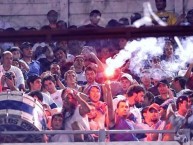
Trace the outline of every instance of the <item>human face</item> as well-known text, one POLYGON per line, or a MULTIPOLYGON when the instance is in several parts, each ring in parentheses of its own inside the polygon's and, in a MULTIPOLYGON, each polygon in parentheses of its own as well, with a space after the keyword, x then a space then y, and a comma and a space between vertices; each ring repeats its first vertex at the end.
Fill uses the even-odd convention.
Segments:
POLYGON ((84 59, 80 57, 79 58, 75 58, 77 59, 73 62, 75 63, 73 64, 76 71, 82 71, 84 66, 84 59))
POLYGON ((55 91, 56 90, 55 83, 50 80, 46 80, 43 85, 44 85, 44 88, 51 94, 53 94, 55 91))
POLYGON ((93 83, 95 81, 96 75, 94 71, 91 71, 89 70, 85 72, 85 76, 88 83, 93 83))
POLYGON ((23 51, 23 56, 28 57, 32 58, 31 57, 33 56, 33 52, 31 47, 27 47, 29 48, 24 48, 23 51))
POLYGON ((101 17, 97 14, 92 14, 94 15, 90 17, 90 20, 92 24, 97 25, 98 25, 99 22, 101 17))
POLYGON ((96 102, 95 103, 99 101, 100 99, 101 94, 100 90, 96 87, 93 87, 90 89, 89 96, 92 102, 96 102))
POLYGON ((145 93, 141 91, 142 92, 137 93, 137 97, 136 95, 135 100, 136 103, 140 103, 140 104, 144 102, 144 99, 145 93))
POLYGON ((178 80, 174 81, 176 80, 173 80, 171 86, 175 91, 178 91, 180 87, 179 81, 178 80))
POLYGON ((141 78, 141 82, 142 82, 144 86, 146 86, 150 87, 151 83, 151 79, 149 74, 144 74, 141 78))
POLYGON ((131 86, 131 82, 126 78, 121 78, 120 82, 121 84, 122 89, 125 91, 127 91, 127 89, 131 86))
POLYGON ((52 119, 52 123, 51 123, 53 131, 54 130, 61 130, 61 129, 63 125, 63 118, 60 116, 56 116, 52 119))
POLYGON ((153 108, 150 108, 147 112, 147 116, 149 116, 150 121, 154 123, 158 123, 157 122, 160 118, 160 116, 159 111, 153 108))
POLYGON ((95 107, 96 106, 90 105, 90 112, 87 114, 89 119, 95 119, 97 115, 97 111, 95 107))
POLYGON ((185 115, 188 111, 188 105, 189 107, 188 101, 184 100, 183 102, 179 104, 179 110, 182 110, 183 113, 184 111, 185 115))
POLYGON ((52 74, 56 74, 60 76, 61 72, 60 70, 60 66, 57 64, 52 64, 50 70, 52 74))
POLYGON ((159 84, 158 89, 158 90, 161 96, 162 95, 168 94, 169 90, 168 86, 165 84, 161 84, 163 83, 159 84))
POLYGON ((57 52, 56 50, 55 56, 57 60, 57 61, 66 60, 66 55, 62 50, 58 50, 57 52))
POLYGON ((12 52, 14 60, 15 59, 20 59, 21 55, 19 50, 14 51, 12 52))
POLYGON ((13 55, 10 53, 6 53, 5 55, 4 53, 3 61, 3 65, 6 66, 11 66, 13 62, 13 55))
POLYGON ((70 94, 64 94, 60 97, 62 97, 63 104, 63 108, 68 109, 66 110, 70 110, 73 106, 76 106, 77 102, 76 101, 73 97, 72 94, 68 93, 70 94))
POLYGON ((76 74, 72 71, 70 73, 69 71, 66 75, 66 80, 67 86, 69 84, 73 84, 77 82, 76 80, 77 80, 76 74))
POLYGON ((157 10, 160 11, 165 10, 166 6, 166 2, 163 0, 155 0, 157 10))
POLYGON ((119 40, 119 46, 121 49, 125 48, 125 47, 127 43, 127 39, 122 38, 120 39, 119 40))
POLYGON ((56 23, 58 18, 58 14, 55 12, 50 12, 50 13, 47 17, 48 21, 52 24, 56 23))
POLYGON ((171 43, 166 43, 164 48, 165 54, 166 56, 170 56, 173 55, 173 47, 171 43))
POLYGON ((101 53, 101 57, 105 59, 106 59, 110 57, 110 52, 108 48, 102 48, 101 53))
POLYGON ((127 117, 128 115, 129 107, 128 103, 124 102, 120 102, 118 108, 116 110, 117 115, 121 117, 127 117))
POLYGON ((42 85, 41 80, 42 79, 37 79, 32 83, 30 83, 31 89, 32 90, 41 90, 42 85))

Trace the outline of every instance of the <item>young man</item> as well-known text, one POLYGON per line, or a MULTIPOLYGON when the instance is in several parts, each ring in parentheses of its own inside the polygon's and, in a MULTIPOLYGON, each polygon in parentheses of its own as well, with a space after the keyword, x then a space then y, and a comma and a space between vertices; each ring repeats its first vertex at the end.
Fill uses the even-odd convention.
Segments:
POLYGON ((171 99, 175 96, 174 95, 169 86, 169 82, 165 79, 160 81, 159 82, 157 86, 159 93, 159 95, 157 96, 155 96, 154 101, 154 103, 158 103, 156 104, 160 105, 166 101, 166 100, 171 99))
POLYGON ((166 0, 155 0, 156 7, 157 9, 157 13, 156 13, 161 20, 165 22, 169 25, 175 25, 177 21, 177 19, 174 13, 169 12, 165 10, 167 5, 166 2, 166 0))
POLYGON ((89 15, 90 24, 85 25, 80 27, 81 28, 104 28, 98 25, 101 18, 101 14, 102 15, 100 11, 98 10, 92 10, 89 15))
MULTIPOLYGON (((134 128, 131 122, 127 119, 129 110, 129 105, 127 101, 128 100, 122 100, 118 102, 116 112, 116 117, 114 127, 113 125, 112 129, 117 130, 126 130, 124 129, 130 130, 134 130, 134 128)), ((138 141, 137 136, 136 138, 135 134, 131 133, 123 134, 119 133, 121 134, 111 134, 110 136, 110 140, 113 141, 138 141)))
MULTIPOLYGON (((42 85, 42 81, 40 77, 41 76, 34 75, 30 75, 32 76, 29 76, 27 80, 27 84, 29 89, 29 93, 33 91, 41 91, 42 85)), ((49 106, 50 106, 51 109, 57 108, 57 106, 53 100, 48 94, 41 92, 43 96, 43 104, 45 104, 49 106)))
POLYGON ((133 85, 132 87, 131 85, 126 94, 128 103, 129 103, 130 108, 130 112, 134 115, 135 119, 135 122, 138 123, 142 123, 142 118, 141 113, 139 109, 139 108, 136 107, 136 104, 142 104, 144 100, 145 92, 144 88, 138 85, 133 85))
POLYGON ((45 76, 42 80, 42 84, 45 89, 49 92, 51 97, 59 108, 62 108, 63 104, 61 96, 62 91, 63 91, 62 89, 58 90, 57 91, 56 85, 56 81, 52 75, 47 75, 49 76, 45 76))
POLYGON ((33 60, 33 53, 32 49, 33 45, 32 44, 28 42, 23 42, 25 43, 22 43, 20 47, 22 52, 22 57, 21 61, 23 61, 28 64, 29 68, 29 70, 30 71, 26 72, 27 77, 31 75, 40 75, 42 71, 41 72, 41 67, 39 61, 33 60))

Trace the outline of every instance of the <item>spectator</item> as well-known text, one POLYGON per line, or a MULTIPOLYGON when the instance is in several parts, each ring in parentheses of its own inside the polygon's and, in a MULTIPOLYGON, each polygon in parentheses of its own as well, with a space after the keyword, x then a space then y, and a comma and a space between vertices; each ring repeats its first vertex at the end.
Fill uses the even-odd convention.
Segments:
MULTIPOLYGON (((52 116, 51 125, 51 129, 54 130, 63 130, 64 128, 64 118, 62 114, 61 113, 59 114, 55 114, 52 116)), ((69 138, 67 134, 57 134, 50 136, 49 142, 69 142, 69 138)))
POLYGON ((43 86, 46 90, 47 91, 49 92, 51 97, 54 101, 58 107, 59 108, 61 108, 63 105, 61 95, 63 90, 62 89, 58 90, 57 91, 56 85, 56 81, 52 75, 47 75, 49 76, 45 76, 42 80, 42 84, 43 86))
POLYGON ((49 27, 50 25, 51 29, 56 29, 57 28, 57 24, 58 14, 59 16, 58 12, 57 12, 54 10, 50 10, 47 14, 47 18, 49 22, 49 27))
POLYGON ((144 88, 138 85, 134 85, 130 86, 126 94, 128 103, 129 103, 129 107, 130 113, 132 113, 134 115, 134 119, 133 121, 137 123, 142 123, 142 118, 139 108, 136 107, 137 104, 142 104, 144 101, 145 92, 144 88))
POLYGON ((159 93, 159 95, 157 96, 155 96, 154 101, 156 103, 159 105, 160 105, 166 101, 166 100, 171 99, 175 96, 174 95, 169 86, 169 82, 165 79, 160 81, 159 81, 158 85, 157 85, 159 93))
POLYGON ((87 83, 85 73, 85 63, 84 62, 85 60, 83 55, 77 55, 74 60, 73 67, 74 65, 74 69, 76 73, 77 77, 77 84, 81 86, 85 85, 87 83))
POLYGON ((79 27, 82 28, 104 28, 100 26, 99 27, 99 22, 101 18, 101 14, 102 15, 100 11, 98 10, 92 10, 89 15, 90 23, 90 24, 79 27))
POLYGON ((65 21, 61 20, 57 21, 57 25, 56 23, 58 29, 61 30, 66 30, 67 28, 67 23, 65 21))
POLYGON ((192 9, 187 12, 187 16, 186 17, 189 24, 190 25, 192 26, 193 24, 193 9, 192 9))
POLYGON ((166 0, 155 0, 156 7, 157 9, 157 13, 156 13, 161 20, 165 22, 169 25, 175 25, 177 21, 177 19, 174 13, 169 12, 165 10, 167 5, 167 4, 166 0))
MULTIPOLYGON (((149 121, 147 122, 150 127, 155 130, 163 130, 165 124, 164 122, 160 120, 161 115, 160 114, 160 110, 161 108, 158 104, 154 103, 152 104, 148 107, 148 108, 147 112, 146 117, 149 118, 149 121)), ((148 134, 147 137, 147 141, 156 141, 161 139, 157 137, 159 137, 159 134, 155 133, 150 133, 152 134, 148 134)))
MULTIPOLYGON (((134 130, 134 127, 131 122, 127 119, 129 110, 129 106, 127 101, 126 100, 122 100, 118 102, 116 112, 116 117, 114 125, 112 128, 112 129, 117 130, 126 130, 124 129, 130 130, 134 130)), ((138 141, 137 137, 133 133, 123 134, 119 133, 121 134, 111 134, 110 136, 110 140, 113 141, 138 141)))
POLYGON ((174 78, 172 82, 171 86, 174 90, 176 93, 177 97, 181 96, 185 90, 186 80, 184 77, 178 76, 174 78))
MULTIPOLYGON (((41 91, 42 85, 42 81, 40 77, 41 76, 34 75, 32 75, 28 77, 27 81, 27 85, 29 89, 29 92, 36 91, 41 91)), ((43 92, 41 92, 43 96, 43 98, 42 103, 47 105, 52 109, 56 108, 57 106, 53 100, 50 96, 50 95, 47 94, 43 92)))
POLYGON ((19 68, 12 65, 13 61, 13 56, 11 52, 9 51, 5 51, 4 53, 3 51, 2 58, 2 65, 0 65, 1 78, 1 82, 2 88, 5 92, 8 89, 13 90, 17 90, 19 89, 21 91, 25 91, 25 84, 23 75, 20 69, 19 68))
POLYGON ((40 75, 42 73, 41 68, 39 61, 33 60, 33 53, 32 49, 33 45, 32 44, 28 42, 23 42, 25 43, 22 43, 20 47, 21 49, 22 54, 22 58, 21 60, 28 64, 29 68, 29 70, 26 74, 26 76, 35 75, 33 74, 37 75, 40 75))
MULTIPOLYGON (((82 99, 79 95, 78 91, 74 91, 67 89, 66 89, 62 91, 62 95, 63 107, 63 114, 65 121, 65 125, 64 123, 65 130, 90 130, 90 128, 87 114, 90 112, 90 108, 87 102, 82 99)), ((77 141, 81 141, 81 142, 86 140, 86 136, 85 136, 81 134, 73 134, 75 135, 70 135, 69 134, 70 142, 77 141)))

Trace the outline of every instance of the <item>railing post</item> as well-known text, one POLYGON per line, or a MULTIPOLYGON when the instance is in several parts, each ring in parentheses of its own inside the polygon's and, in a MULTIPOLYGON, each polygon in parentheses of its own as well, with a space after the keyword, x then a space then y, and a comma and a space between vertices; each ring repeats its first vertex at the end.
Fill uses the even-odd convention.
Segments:
POLYGON ((101 142, 105 142, 106 136, 106 134, 105 129, 100 129, 99 132, 99 137, 98 141, 101 142))

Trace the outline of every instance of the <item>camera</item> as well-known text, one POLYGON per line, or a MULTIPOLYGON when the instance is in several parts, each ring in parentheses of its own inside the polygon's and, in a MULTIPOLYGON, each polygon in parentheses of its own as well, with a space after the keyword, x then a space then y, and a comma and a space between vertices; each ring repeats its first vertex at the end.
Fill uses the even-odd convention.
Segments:
POLYGON ((11 79, 14 77, 12 73, 10 72, 6 72, 5 75, 6 78, 11 79))

